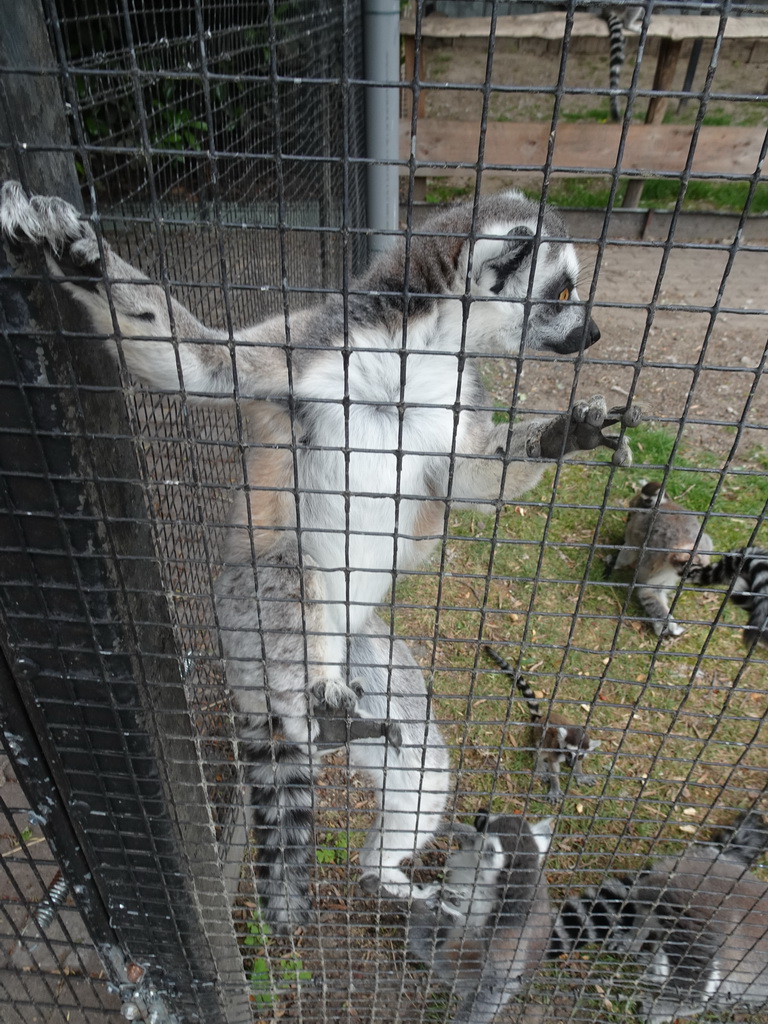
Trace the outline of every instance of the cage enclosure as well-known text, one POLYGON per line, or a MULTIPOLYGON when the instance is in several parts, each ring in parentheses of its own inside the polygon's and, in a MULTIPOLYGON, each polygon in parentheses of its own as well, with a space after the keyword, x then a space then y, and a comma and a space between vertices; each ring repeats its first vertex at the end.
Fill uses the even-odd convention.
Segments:
POLYGON ((155 1024, 249 1024, 257 1020, 560 1021, 662 1020, 713 1009, 717 1020, 766 1017, 765 718, 766 300, 766 76, 768 28, 761 4, 442 3, 335 0, 158 3, 153 0, 1 0, 2 168, 2 244, 0 618, 0 1016, 10 1024, 137 1020, 155 1024))

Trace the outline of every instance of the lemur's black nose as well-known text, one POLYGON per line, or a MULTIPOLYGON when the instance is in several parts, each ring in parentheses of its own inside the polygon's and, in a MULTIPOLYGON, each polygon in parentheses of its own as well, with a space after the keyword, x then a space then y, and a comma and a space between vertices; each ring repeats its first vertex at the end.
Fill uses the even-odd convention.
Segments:
POLYGON ((551 346, 553 350, 561 354, 572 354, 581 351, 582 345, 586 349, 598 341, 601 335, 600 330, 591 318, 587 324, 576 327, 558 344, 551 346))

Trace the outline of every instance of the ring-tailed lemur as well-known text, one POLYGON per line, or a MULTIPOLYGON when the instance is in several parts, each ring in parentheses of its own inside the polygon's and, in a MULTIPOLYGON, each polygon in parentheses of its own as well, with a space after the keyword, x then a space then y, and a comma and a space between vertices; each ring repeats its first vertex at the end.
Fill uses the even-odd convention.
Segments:
POLYGON ((551 842, 550 818, 534 824, 517 815, 492 815, 482 812, 475 818, 475 833, 459 834, 460 849, 450 854, 446 863, 444 891, 450 899, 436 909, 428 902, 413 903, 408 916, 408 942, 411 952, 434 970, 438 977, 454 987, 461 999, 454 1024, 487 1024, 520 989, 545 957, 552 926, 552 916, 542 862, 551 842))
POLYGON ((559 802, 564 795, 560 787, 560 771, 563 764, 570 769, 573 778, 586 782, 593 781, 582 773, 582 767, 585 756, 600 746, 600 740, 591 740, 585 726, 570 723, 567 719, 550 711, 542 713, 538 700, 521 673, 489 646, 485 646, 484 650, 514 682, 524 699, 530 711, 533 746, 536 750, 534 775, 549 781, 548 801, 559 802))
POLYGON ((629 502, 630 510, 625 529, 624 543, 614 560, 606 564, 607 573, 627 567, 635 568, 636 597, 649 617, 656 636, 680 636, 685 630, 670 614, 669 596, 680 584, 680 577, 687 571, 691 573, 708 565, 713 543, 708 534, 701 532, 702 519, 668 498, 658 482, 648 482, 629 502))
POLYGON ((577 293, 578 259, 559 216, 547 208, 539 225, 539 206, 513 190, 459 205, 434 217, 403 243, 380 256, 348 292, 315 307, 264 321, 234 334, 210 329, 121 258, 72 207, 56 197, 29 197, 11 181, 0 190, 0 227, 5 237, 41 246, 50 272, 87 312, 95 330, 135 376, 153 388, 184 393, 188 401, 224 400, 244 402, 249 435, 246 483, 236 499, 215 588, 216 611, 230 687, 245 718, 254 818, 261 846, 259 888, 266 920, 281 929, 301 924, 309 914, 308 875, 312 836, 312 788, 319 724, 313 713, 316 703, 401 726, 401 746, 370 738, 350 743, 350 763, 372 776, 380 812, 360 855, 362 871, 395 896, 426 897, 430 890, 414 888, 399 863, 422 847, 439 826, 449 784, 447 752, 431 714, 423 678, 403 641, 392 641, 375 609, 385 598, 395 572, 421 563, 442 535, 446 502, 491 503, 515 498, 539 481, 548 461, 606 444, 618 466, 632 462, 627 438, 605 437, 601 427, 620 420, 628 428, 641 419, 637 408, 608 411, 603 396, 576 403, 568 414, 549 420, 495 424, 472 356, 492 351, 514 355, 522 347, 565 355, 580 353, 600 337, 577 293), (271 735, 277 719, 281 738, 271 735))
POLYGON ((640 1015, 650 1024, 659 1024, 716 1007, 744 1003, 754 1007, 768 1003, 768 885, 747 870, 768 846, 768 824, 762 816, 750 811, 718 835, 713 844, 693 843, 682 856, 662 858, 635 878, 613 878, 566 902, 557 916, 550 946, 550 956, 565 954, 591 943, 599 943, 606 952, 625 955, 630 963, 645 966, 640 983, 640 1015))
POLYGON ((644 9, 641 5, 611 6, 602 8, 600 15, 607 24, 609 36, 609 62, 610 114, 613 121, 621 121, 618 95, 620 88, 620 78, 625 60, 625 52, 624 31, 636 34, 641 31, 644 9))
POLYGON ((743 632, 744 643, 750 647, 755 643, 768 647, 768 551, 754 547, 746 547, 739 550, 724 554, 720 560, 710 565, 695 566, 689 573, 689 579, 698 585, 707 586, 724 583, 731 586, 729 595, 735 604, 746 609, 748 613, 748 623, 743 632))

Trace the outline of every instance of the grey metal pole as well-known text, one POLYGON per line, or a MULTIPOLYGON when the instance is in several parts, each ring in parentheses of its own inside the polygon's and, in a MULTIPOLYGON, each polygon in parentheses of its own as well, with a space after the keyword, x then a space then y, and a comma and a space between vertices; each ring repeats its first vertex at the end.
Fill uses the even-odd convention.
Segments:
MULTIPOLYGON (((398 225, 398 168, 394 162, 398 157, 399 91, 396 86, 386 87, 376 84, 370 84, 366 90, 366 156, 374 162, 367 166, 367 224, 369 231, 369 252, 370 256, 391 246, 392 238, 384 232, 394 231, 398 225)), ((363 0, 363 8, 365 79, 371 83, 396 83, 400 76, 399 26, 400 8, 399 0, 363 0)))

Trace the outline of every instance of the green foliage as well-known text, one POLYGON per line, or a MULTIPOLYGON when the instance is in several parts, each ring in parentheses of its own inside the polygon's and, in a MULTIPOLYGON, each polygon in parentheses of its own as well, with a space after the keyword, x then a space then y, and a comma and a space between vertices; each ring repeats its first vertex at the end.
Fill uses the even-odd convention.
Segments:
MULTIPOLYGON (((178 84, 173 80, 166 80, 161 85, 161 95, 152 101, 153 116, 152 121, 154 128, 151 143, 153 148, 177 150, 190 152, 201 151, 204 147, 208 130, 207 122, 198 118, 192 110, 187 107, 179 107, 174 95, 178 84)), ((185 162, 183 156, 174 157, 174 162, 181 164, 185 162)))
MULTIPOLYGON (((550 185, 548 196, 549 202, 556 206, 586 209, 592 208, 603 209, 607 206, 610 195, 610 180, 603 178, 595 178, 585 177, 559 180, 550 185)), ((534 188, 522 190, 533 200, 538 202, 541 197, 540 191, 534 188)))
POLYGON ((327 832, 317 846, 316 857, 318 864, 343 864, 348 861, 349 851, 349 834, 345 831, 327 832))
MULTIPOLYGON (((709 209, 742 213, 747 200, 750 184, 746 181, 715 182, 694 180, 689 182, 683 203, 683 210, 702 210, 709 209)), ((644 207, 661 209, 673 207, 678 197, 680 186, 678 182, 669 180, 651 179, 645 183, 641 204, 644 207)), ((768 212, 768 184, 760 183, 756 189, 749 213, 756 214, 768 212)))
POLYGON ((270 932, 269 928, 259 915, 258 911, 254 911, 253 916, 246 926, 246 935, 240 940, 250 955, 250 968, 248 975, 252 1001, 263 1009, 272 1006, 275 996, 303 981, 311 981, 312 973, 304 969, 303 963, 299 958, 270 956, 268 951, 270 932))

